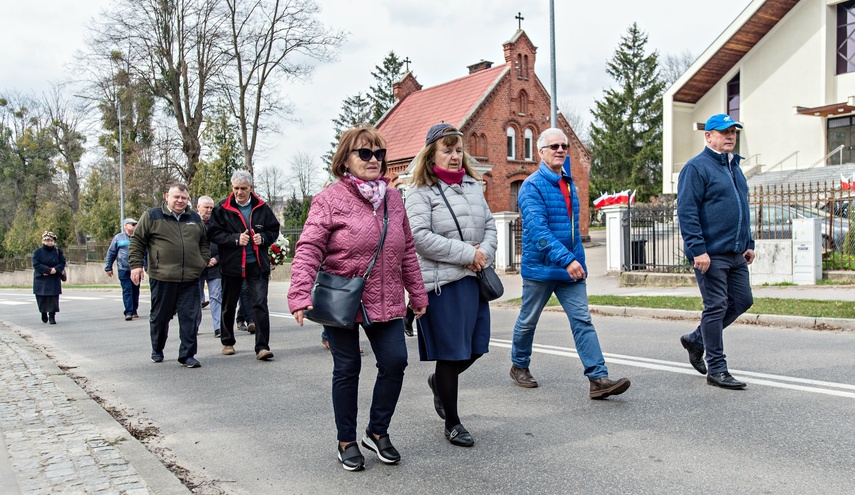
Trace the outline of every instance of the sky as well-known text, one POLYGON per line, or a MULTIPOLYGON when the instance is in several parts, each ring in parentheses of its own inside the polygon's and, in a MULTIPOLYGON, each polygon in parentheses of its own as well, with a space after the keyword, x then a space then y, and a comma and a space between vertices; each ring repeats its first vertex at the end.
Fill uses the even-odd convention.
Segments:
MULTIPOLYGON (((421 0, 316 0, 322 10, 319 19, 327 26, 349 33, 335 62, 319 64, 309 80, 284 84, 283 93, 292 103, 294 121, 280 121, 278 132, 264 137, 263 149, 256 157, 257 166, 274 166, 287 170, 293 154, 300 151, 319 158, 328 151, 334 136, 332 120, 338 116, 343 99, 358 92, 366 92, 375 82, 370 74, 391 50, 412 61, 410 69, 425 89, 468 74, 467 66, 483 59, 503 64, 502 44, 513 36, 518 26, 517 13, 523 14, 522 28, 538 48, 535 71, 547 89, 550 85, 549 1, 467 0, 425 2, 421 0)), ((752 1, 728 0, 707 3, 696 0, 602 1, 559 0, 555 4, 557 99, 590 119, 589 111, 608 88, 615 84, 604 71, 621 38, 634 21, 648 36, 648 50, 675 56, 687 51, 697 58, 752 1)), ((42 94, 53 84, 74 78, 68 70, 78 50, 82 50, 90 21, 113 2, 106 0, 0 0, 4 23, 0 33, 0 94, 11 92, 42 94)))

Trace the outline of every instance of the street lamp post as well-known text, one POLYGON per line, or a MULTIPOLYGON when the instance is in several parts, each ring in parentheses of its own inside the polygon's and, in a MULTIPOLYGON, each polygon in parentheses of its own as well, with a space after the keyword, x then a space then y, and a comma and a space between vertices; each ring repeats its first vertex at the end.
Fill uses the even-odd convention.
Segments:
MULTIPOLYGON (((125 217, 124 204, 123 170, 123 143, 122 124, 121 101, 117 91, 116 99, 117 105, 119 140, 119 164, 120 198, 120 222, 123 222, 125 217)), ((120 224, 120 228, 123 230, 124 226, 120 224)))
POLYGON ((550 121, 552 127, 558 127, 557 116, 557 99, 556 66, 555 28, 554 4, 554 0, 550 0, 550 33, 551 65, 550 75, 551 83, 550 121))

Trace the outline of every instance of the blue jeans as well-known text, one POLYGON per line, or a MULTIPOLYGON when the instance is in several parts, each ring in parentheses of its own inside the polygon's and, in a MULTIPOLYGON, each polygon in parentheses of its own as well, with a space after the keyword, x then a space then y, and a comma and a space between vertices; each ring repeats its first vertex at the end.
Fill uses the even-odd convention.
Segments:
POLYGON ((704 348, 708 371, 710 374, 724 372, 728 370, 723 347, 723 330, 754 304, 750 284, 747 263, 741 253, 710 256, 710 266, 705 274, 696 269, 695 274, 704 304, 700 325, 687 337, 695 346, 704 348))
POLYGON ((178 318, 180 343, 178 361, 184 363, 186 359, 195 355, 197 351, 196 321, 201 310, 201 302, 198 289, 198 281, 178 282, 160 281, 149 277, 151 293, 150 328, 153 355, 163 352, 168 336, 169 324, 175 314, 178 318))
MULTIPOLYGON (((222 312, 222 278, 207 279, 201 278, 199 280, 200 297, 204 297, 204 286, 207 281, 208 287, 208 296, 210 303, 210 311, 212 319, 213 327, 215 333, 220 331, 220 324, 222 312)), ((201 324, 201 311, 197 323, 197 329, 201 324)))
POLYGON ((139 303, 139 286, 134 284, 133 283, 130 278, 130 271, 124 270, 118 270, 118 276, 122 290, 122 295, 124 307, 124 314, 125 316, 137 314, 139 303))
POLYGON ((535 330, 540 316, 544 307, 554 292, 569 319, 577 353, 584 367, 584 375, 594 380, 609 375, 589 311, 585 280, 572 282, 554 281, 539 281, 523 278, 523 285, 521 311, 515 323, 511 356, 512 363, 519 368, 529 368, 535 330))
MULTIPOLYGON (((407 350, 403 328, 403 320, 397 319, 387 322, 377 322, 365 330, 375 356, 377 371, 370 411, 368 427, 373 434, 382 435, 387 433, 402 387, 405 369, 407 365, 407 350)), ((338 441, 343 442, 356 441, 357 435, 356 425, 357 421, 359 379, 362 356, 360 352, 358 328, 348 329, 325 326, 334 363, 332 382, 332 395, 338 441)))

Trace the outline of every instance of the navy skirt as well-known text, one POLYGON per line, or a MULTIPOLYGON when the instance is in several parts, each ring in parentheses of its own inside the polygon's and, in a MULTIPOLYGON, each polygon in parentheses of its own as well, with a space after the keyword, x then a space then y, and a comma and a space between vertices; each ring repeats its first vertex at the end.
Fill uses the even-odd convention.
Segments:
POLYGON ((462 279, 440 287, 441 294, 437 295, 435 290, 428 293, 429 305, 425 314, 417 320, 419 352, 421 361, 433 361, 437 360, 460 361, 470 359, 473 354, 485 354, 489 352, 490 324, 489 303, 480 300, 478 284, 476 277, 468 276, 462 279))

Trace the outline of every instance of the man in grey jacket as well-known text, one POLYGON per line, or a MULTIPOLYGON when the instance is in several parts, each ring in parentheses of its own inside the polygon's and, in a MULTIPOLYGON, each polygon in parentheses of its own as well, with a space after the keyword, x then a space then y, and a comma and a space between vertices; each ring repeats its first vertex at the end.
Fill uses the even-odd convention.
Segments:
POLYGON ((113 277, 113 264, 116 263, 118 270, 118 276, 122 289, 122 294, 124 306, 124 317, 127 322, 138 317, 137 311, 139 306, 139 286, 132 283, 130 275, 130 268, 128 260, 130 239, 134 232, 137 224, 136 220, 132 218, 125 218, 122 223, 123 232, 115 235, 107 252, 105 262, 105 272, 109 277, 113 277))

